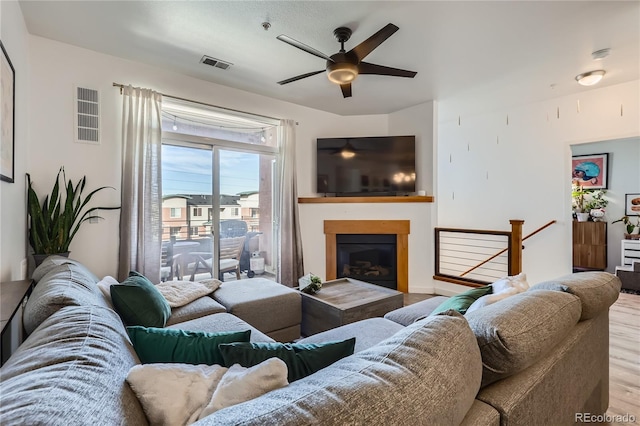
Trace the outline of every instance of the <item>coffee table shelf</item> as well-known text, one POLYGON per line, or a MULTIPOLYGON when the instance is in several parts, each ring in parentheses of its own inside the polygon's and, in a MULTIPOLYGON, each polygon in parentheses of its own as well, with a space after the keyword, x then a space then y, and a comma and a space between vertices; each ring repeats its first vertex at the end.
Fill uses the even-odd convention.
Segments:
POLYGON ((302 318, 301 331, 304 336, 310 336, 346 324, 369 318, 380 317, 390 311, 403 306, 403 294, 398 291, 348 278, 342 278, 323 283, 321 291, 313 296, 302 292, 302 318))

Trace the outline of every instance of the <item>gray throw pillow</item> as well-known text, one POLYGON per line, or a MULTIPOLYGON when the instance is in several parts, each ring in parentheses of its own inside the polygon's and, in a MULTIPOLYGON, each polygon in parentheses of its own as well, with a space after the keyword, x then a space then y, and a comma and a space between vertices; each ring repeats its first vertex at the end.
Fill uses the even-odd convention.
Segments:
POLYGON ((581 321, 593 318, 605 311, 616 301, 619 295, 621 287, 621 280, 616 276, 606 272, 599 272, 586 272, 567 275, 551 281, 539 283, 531 287, 528 291, 547 290, 551 290, 562 291, 576 295, 581 300, 582 308, 581 321))
POLYGON ((524 292, 478 310, 467 314, 466 318, 475 335, 482 355, 483 369, 482 387, 521 371, 533 364, 564 339, 579 321, 581 310, 580 300, 576 296, 558 291, 541 290, 533 292, 524 292))

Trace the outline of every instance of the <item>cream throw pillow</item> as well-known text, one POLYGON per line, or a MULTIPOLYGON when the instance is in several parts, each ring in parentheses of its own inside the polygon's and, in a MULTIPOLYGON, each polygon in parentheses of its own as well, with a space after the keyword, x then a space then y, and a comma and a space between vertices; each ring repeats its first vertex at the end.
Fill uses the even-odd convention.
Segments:
POLYGON ((213 394, 209 403, 200 414, 199 419, 200 419, 221 409, 247 401, 258 397, 268 392, 288 385, 287 377, 288 371, 286 364, 278 358, 270 358, 255 366, 248 368, 242 367, 238 364, 235 364, 225 373, 213 394))
POLYGON ((467 309, 465 315, 476 310, 527 290, 529 287, 525 273, 521 273, 515 276, 509 276, 501 279, 491 284, 493 288, 493 293, 479 298, 467 309))
POLYGON ((287 385, 287 368, 285 363, 277 358, 271 358, 251 368, 245 368, 235 364, 229 369, 216 365, 195 365, 171 363, 161 363, 138 365, 132 367, 126 379, 140 402, 150 424, 157 425, 188 425, 220 409, 252 399, 287 385))
POLYGON ((110 293, 110 286, 116 284, 116 285, 120 283, 114 277, 110 276, 106 276, 96 284, 102 293, 109 306, 113 308, 113 305, 110 293))

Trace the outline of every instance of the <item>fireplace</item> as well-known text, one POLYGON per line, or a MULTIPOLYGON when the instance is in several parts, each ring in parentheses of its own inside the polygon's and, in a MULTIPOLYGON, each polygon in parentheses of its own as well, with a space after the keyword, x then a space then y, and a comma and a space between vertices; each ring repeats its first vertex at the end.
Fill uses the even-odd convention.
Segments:
POLYGON ((410 221, 406 220, 325 220, 324 225, 324 230, 326 241, 326 279, 331 280, 344 276, 346 263, 348 272, 353 274, 357 272, 358 276, 351 275, 350 278, 368 282, 376 280, 386 281, 386 277, 382 279, 383 274, 395 275, 394 284, 373 282, 386 287, 394 288, 402 292, 408 292, 408 236, 410 232, 410 221), (360 247, 358 242, 353 243, 351 236, 358 238, 365 236, 370 236, 374 238, 373 242, 365 243, 373 247, 366 248, 360 247), (346 238, 347 242, 343 250, 341 262, 338 258, 338 241, 346 238), (395 257, 395 262, 388 260, 388 256, 395 257), (392 250, 389 246, 393 246, 392 250))
POLYGON ((397 289, 396 263, 396 236, 388 234, 337 234, 336 239, 336 263, 337 267, 336 274, 337 278, 351 278, 393 289, 397 289))

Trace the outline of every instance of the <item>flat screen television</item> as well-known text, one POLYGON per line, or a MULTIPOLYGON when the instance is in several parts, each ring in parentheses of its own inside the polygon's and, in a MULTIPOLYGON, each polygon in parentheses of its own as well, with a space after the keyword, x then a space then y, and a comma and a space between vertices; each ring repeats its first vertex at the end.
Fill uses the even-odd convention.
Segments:
POLYGON ((387 136, 377 137, 317 138, 317 193, 344 196, 406 195, 415 192, 416 173, 415 168, 415 136, 387 136))

